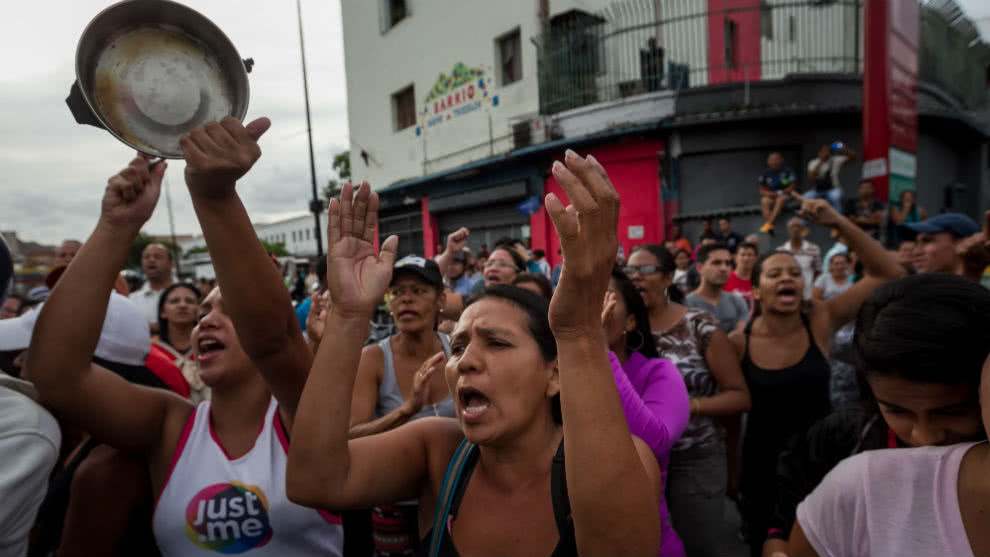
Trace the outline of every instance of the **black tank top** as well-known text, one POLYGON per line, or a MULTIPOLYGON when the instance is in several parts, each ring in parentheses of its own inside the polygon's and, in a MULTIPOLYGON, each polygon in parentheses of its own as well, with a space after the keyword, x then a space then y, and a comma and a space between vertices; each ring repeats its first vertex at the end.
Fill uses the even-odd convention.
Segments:
POLYGON ((749 345, 753 319, 745 327, 746 346, 742 364, 742 370, 751 395, 752 404, 747 423, 744 444, 744 467, 756 466, 772 474, 776 467, 776 459, 780 452, 794 434, 805 431, 830 412, 829 384, 830 366, 818 346, 812 334, 807 316, 801 314, 802 322, 809 340, 809 348, 801 359, 794 365, 781 369, 767 370, 756 365, 751 359, 749 345))
MULTIPOLYGON (((564 462, 563 439, 553 460, 551 476, 551 494, 555 519, 558 530, 559 540, 550 557, 577 557, 576 540, 567 492, 564 462)), ((477 462, 478 452, 476 445, 464 442, 451 458, 453 468, 461 451, 467 451, 462 470, 458 477, 449 511, 442 521, 447 531, 441 538, 437 553, 438 557, 459 557, 459 553, 452 543, 449 531, 451 523, 456 516, 458 508, 471 475, 477 462)), ((435 532, 432 527, 421 542, 421 555, 427 555, 435 532)), ((440 512, 442 501, 438 501, 438 512, 440 512)))
POLYGON ((776 438, 787 437, 798 431, 804 432, 815 422, 830 412, 829 388, 830 366, 814 339, 807 316, 801 313, 801 320, 809 340, 809 348, 801 359, 795 364, 786 368, 769 370, 757 366, 750 357, 750 338, 754 318, 745 327, 745 352, 741 365, 751 395, 752 405, 747 425, 750 435, 767 436, 776 438))

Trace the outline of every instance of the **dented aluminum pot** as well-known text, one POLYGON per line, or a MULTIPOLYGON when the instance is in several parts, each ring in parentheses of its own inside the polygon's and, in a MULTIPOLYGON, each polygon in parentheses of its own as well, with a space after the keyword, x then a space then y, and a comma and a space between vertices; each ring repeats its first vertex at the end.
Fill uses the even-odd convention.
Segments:
POLYGON ((248 108, 249 94, 248 76, 254 61, 241 59, 234 45, 214 23, 194 10, 171 0, 125 0, 103 10, 87 25, 78 43, 75 62, 76 80, 66 101, 77 122, 103 128, 126 144, 146 154, 171 159, 183 158, 178 140, 193 128, 229 115, 243 121, 248 108))

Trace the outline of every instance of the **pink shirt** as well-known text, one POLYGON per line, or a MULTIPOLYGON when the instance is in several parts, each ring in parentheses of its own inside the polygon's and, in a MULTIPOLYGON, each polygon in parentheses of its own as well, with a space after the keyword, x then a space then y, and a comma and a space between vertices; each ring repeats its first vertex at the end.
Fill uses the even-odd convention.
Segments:
POLYGON ((822 482, 797 508, 797 520, 811 545, 821 557, 875 557, 917 555, 972 556, 959 507, 957 484, 961 457, 978 443, 965 443, 943 447, 929 447, 867 451, 844 460, 831 471, 822 482))

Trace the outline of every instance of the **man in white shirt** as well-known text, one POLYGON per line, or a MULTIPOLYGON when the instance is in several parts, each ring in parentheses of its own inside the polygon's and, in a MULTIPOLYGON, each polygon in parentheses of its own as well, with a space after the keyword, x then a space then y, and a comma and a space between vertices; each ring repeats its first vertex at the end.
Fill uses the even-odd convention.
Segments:
POLYGON ((805 228, 801 218, 793 217, 788 222, 787 228, 790 240, 779 247, 776 251, 786 251, 792 253, 801 267, 804 281, 804 299, 809 300, 812 295, 814 281, 822 273, 822 260, 820 248, 816 245, 804 239, 803 234, 805 228))
POLYGON ((173 282, 172 270, 174 265, 173 254, 161 243, 151 243, 142 251, 142 269, 146 277, 146 281, 142 287, 128 296, 132 302, 136 304, 148 320, 152 335, 158 333, 158 315, 159 299, 163 290, 170 286, 173 282))
POLYGON ((829 145, 823 145, 820 149, 818 156, 810 161, 808 165, 808 176, 811 187, 803 196, 807 198, 813 198, 826 199, 837 211, 842 212, 842 189, 839 175, 842 167, 848 161, 856 159, 858 154, 840 142, 835 142, 829 145))

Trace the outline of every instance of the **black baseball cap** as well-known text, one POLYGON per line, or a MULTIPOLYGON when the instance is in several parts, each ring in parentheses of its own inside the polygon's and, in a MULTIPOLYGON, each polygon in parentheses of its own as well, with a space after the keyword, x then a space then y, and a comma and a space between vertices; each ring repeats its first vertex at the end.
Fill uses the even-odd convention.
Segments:
POLYGON ((409 255, 394 263, 391 285, 394 283, 402 272, 410 272, 415 274, 427 283, 437 288, 442 290, 444 286, 443 279, 439 266, 435 261, 414 255, 409 255))

